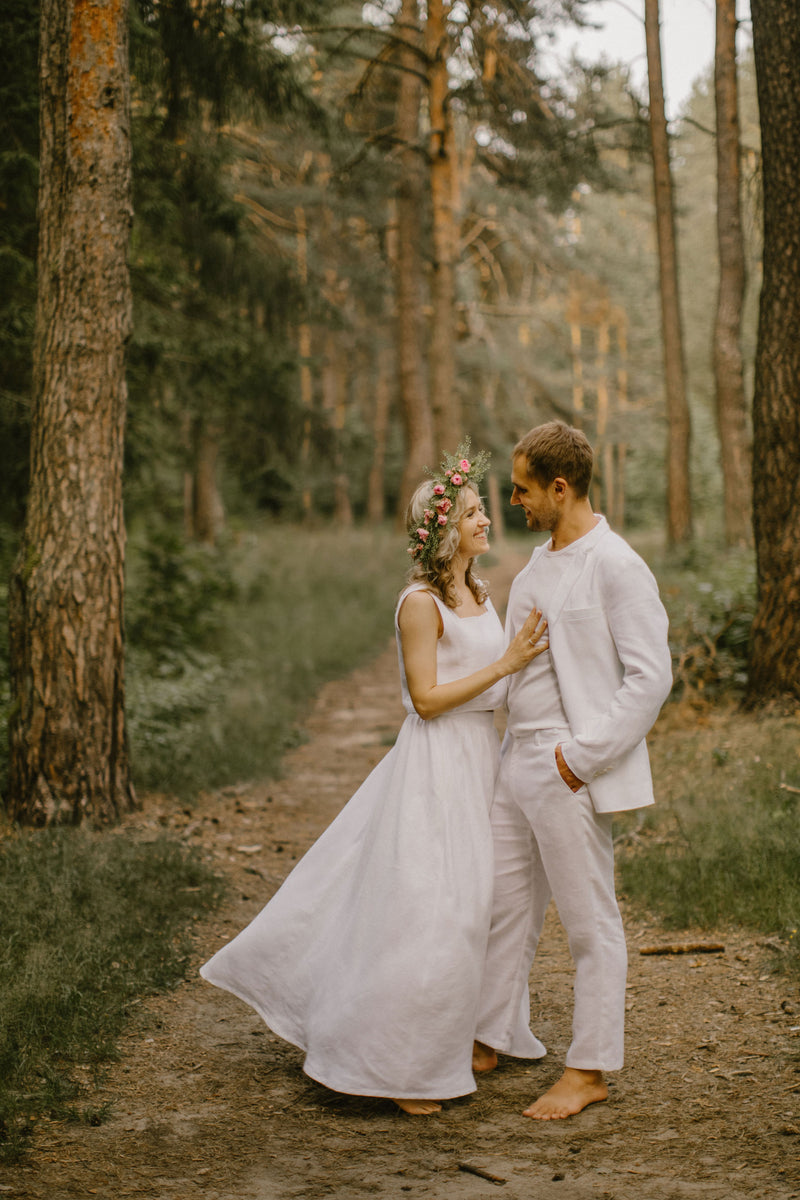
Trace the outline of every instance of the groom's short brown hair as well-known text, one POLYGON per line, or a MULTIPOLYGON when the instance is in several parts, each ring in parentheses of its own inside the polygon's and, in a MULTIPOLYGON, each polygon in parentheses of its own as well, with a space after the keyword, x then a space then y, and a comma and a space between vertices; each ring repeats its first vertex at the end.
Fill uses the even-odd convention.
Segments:
POLYGON ((531 429, 514 447, 513 457, 520 455, 525 457, 528 474, 545 488, 557 477, 562 476, 570 486, 579 500, 587 495, 591 481, 593 465, 593 450, 583 432, 560 421, 551 421, 531 429))

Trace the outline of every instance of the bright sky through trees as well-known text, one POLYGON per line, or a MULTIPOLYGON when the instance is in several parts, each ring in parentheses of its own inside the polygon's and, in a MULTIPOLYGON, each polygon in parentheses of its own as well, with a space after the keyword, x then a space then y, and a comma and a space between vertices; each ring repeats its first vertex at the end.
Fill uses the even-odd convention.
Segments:
MULTIPOLYGON (((714 0, 661 0, 662 52, 664 63, 666 104, 669 117, 674 118, 679 114, 697 78, 712 66, 714 50, 715 13, 714 0)), ((558 60, 565 61, 574 47, 581 58, 591 61, 606 59, 630 64, 634 82, 646 92, 646 67, 642 0, 599 0, 588 6, 587 17, 601 27, 596 30, 570 31, 559 36, 554 52, 558 60)), ((749 37, 749 0, 737 0, 737 18, 746 23, 743 36, 749 37)))

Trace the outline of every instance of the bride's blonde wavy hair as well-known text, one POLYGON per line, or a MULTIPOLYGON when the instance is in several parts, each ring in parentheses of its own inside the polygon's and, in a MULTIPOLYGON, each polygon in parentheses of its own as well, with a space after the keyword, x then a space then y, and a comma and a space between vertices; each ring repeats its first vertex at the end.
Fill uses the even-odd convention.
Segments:
MULTIPOLYGON (((459 524, 468 507, 467 490, 475 491, 467 485, 464 490, 459 492, 448 515, 448 521, 431 560, 427 563, 415 562, 410 569, 407 578, 407 583, 422 582, 437 594, 448 607, 456 608, 460 602, 456 593, 451 565, 457 551, 460 540, 459 524)), ((421 483, 412 496, 406 513, 406 522, 409 535, 422 523, 425 510, 431 507, 435 499, 433 489, 436 481, 430 480, 421 483)), ((483 604, 489 593, 488 585, 472 573, 472 559, 466 569, 466 582, 478 604, 483 604)))

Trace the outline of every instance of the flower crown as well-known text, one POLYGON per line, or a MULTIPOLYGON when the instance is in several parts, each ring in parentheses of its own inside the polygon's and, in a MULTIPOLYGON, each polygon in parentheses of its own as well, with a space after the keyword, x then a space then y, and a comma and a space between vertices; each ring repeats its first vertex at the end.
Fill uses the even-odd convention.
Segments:
POLYGON ((480 451, 473 460, 469 460, 470 439, 466 438, 460 445, 454 455, 446 454, 440 466, 440 475, 430 472, 433 483, 433 498, 430 507, 425 509, 421 526, 410 531, 410 544, 408 551, 414 561, 427 568, 433 563, 442 536, 448 525, 449 515, 459 493, 467 485, 476 491, 488 468, 490 457, 488 452, 480 451))

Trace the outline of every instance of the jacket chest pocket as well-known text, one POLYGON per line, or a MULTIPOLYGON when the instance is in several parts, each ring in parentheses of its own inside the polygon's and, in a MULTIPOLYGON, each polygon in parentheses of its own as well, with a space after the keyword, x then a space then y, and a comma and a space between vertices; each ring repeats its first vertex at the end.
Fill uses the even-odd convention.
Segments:
POLYGON ((605 627, 606 621, 603 609, 599 606, 592 606, 590 607, 574 608, 562 610, 560 619, 566 623, 573 624, 584 622, 592 622, 601 624, 605 627))

